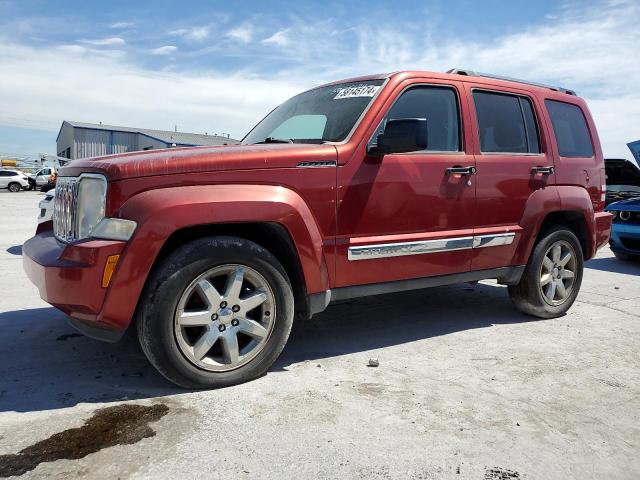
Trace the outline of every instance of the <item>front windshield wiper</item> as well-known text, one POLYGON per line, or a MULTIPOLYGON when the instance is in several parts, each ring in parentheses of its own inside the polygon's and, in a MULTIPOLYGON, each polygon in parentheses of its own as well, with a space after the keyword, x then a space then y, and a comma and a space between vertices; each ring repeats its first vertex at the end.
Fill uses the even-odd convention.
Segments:
POLYGON ((268 137, 263 140, 264 141, 258 142, 255 144, 275 143, 294 143, 292 139, 281 139, 272 137, 268 137))

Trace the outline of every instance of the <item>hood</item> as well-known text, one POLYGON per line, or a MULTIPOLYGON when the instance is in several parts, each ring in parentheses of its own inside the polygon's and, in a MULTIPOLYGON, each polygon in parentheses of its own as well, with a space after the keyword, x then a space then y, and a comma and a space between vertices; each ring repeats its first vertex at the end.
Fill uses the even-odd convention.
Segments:
POLYGON ((623 210, 628 211, 640 211, 640 198, 633 198, 635 199, 622 200, 608 205, 606 209, 612 211, 619 211, 623 210))
POLYGON ((640 186, 640 170, 634 162, 624 159, 605 159, 605 169, 607 178, 606 182, 607 186, 614 185, 640 186))
POLYGON ((60 170, 62 176, 76 176, 82 173, 93 172, 103 173, 112 181, 124 179, 149 176, 204 172, 254 169, 292 168, 303 162, 336 161, 337 151, 334 145, 302 144, 260 144, 256 145, 243 145, 177 148, 128 153, 76 160, 60 170))

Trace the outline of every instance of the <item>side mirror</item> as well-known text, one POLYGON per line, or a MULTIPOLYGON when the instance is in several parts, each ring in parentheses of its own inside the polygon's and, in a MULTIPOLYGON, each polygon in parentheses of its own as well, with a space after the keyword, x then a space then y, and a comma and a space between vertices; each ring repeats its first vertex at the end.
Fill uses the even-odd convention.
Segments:
POLYGON ((389 120, 385 127, 384 132, 377 137, 377 147, 373 148, 369 153, 374 156, 384 156, 385 154, 410 152, 423 150, 427 148, 428 144, 428 139, 427 118, 407 118, 401 119, 389 120))

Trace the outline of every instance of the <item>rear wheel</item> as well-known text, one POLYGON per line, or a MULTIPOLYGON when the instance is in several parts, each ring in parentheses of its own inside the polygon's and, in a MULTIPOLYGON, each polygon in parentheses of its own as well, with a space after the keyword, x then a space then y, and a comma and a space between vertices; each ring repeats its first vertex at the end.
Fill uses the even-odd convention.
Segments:
POLYGON ((9 191, 15 193, 20 191, 22 187, 21 186, 19 183, 13 182, 14 183, 10 183, 8 186, 9 191))
POLYGON ((541 318, 553 318, 564 314, 571 306, 577 297, 582 280, 584 260, 580 244, 574 233, 564 227, 554 227, 545 234, 536 244, 520 281, 517 285, 509 287, 509 293, 512 300, 517 309, 527 314, 541 318))
POLYGON ((137 327, 141 345, 150 362, 168 379, 177 385, 188 388, 223 387, 243 382, 264 374, 280 354, 288 338, 292 325, 294 308, 293 293, 284 269, 273 255, 256 243, 233 237, 208 237, 191 242, 174 251, 153 273, 146 287, 139 311, 137 327))

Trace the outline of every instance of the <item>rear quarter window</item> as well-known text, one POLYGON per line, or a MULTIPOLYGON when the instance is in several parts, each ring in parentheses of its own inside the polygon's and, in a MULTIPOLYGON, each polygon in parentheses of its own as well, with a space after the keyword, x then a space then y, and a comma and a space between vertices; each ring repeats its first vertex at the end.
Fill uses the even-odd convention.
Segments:
POLYGON ((584 114, 579 106, 558 101, 550 100, 544 100, 553 126, 560 157, 592 157, 594 153, 591 138, 584 114))

